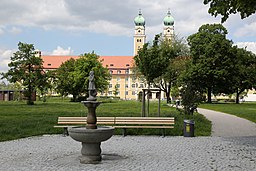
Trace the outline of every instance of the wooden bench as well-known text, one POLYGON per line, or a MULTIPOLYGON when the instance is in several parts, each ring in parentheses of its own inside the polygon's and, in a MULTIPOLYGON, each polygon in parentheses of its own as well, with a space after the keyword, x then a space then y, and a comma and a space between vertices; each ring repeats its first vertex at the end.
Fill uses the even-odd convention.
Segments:
MULTIPOLYGON (((174 125, 175 121, 173 117, 97 117, 97 125, 110 125, 116 128, 120 128, 123 129, 123 136, 127 135, 126 134, 126 129, 131 128, 155 128, 162 129, 163 133, 162 131, 163 136, 165 136, 165 129, 169 129, 174 128, 174 125)), ((58 117, 58 125, 53 127, 58 128, 60 128, 58 127, 64 128, 64 135, 68 135, 67 127, 78 126, 84 126, 86 123, 86 117, 58 117)))

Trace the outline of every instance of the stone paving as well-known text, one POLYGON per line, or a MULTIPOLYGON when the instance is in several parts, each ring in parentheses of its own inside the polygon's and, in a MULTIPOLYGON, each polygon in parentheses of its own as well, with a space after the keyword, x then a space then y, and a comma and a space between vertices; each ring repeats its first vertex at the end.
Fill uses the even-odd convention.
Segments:
POLYGON ((49 171, 92 170, 130 171, 132 170, 139 171, 143 170, 147 171, 186 170, 199 170, 206 171, 211 170, 215 171, 224 170, 236 171, 245 170, 251 171, 256 170, 256 136, 246 137, 196 137, 192 138, 184 137, 171 137, 149 136, 114 136, 107 141, 102 143, 102 147, 103 161, 99 164, 95 165, 91 164, 87 165, 80 164, 78 157, 80 156, 81 144, 73 140, 69 137, 64 137, 61 135, 46 135, 42 136, 26 138, 12 141, 0 142, 0 171, 29 171, 33 170, 38 171, 49 171))
POLYGON ((198 108, 198 112, 204 115, 206 118, 212 122, 212 132, 211 136, 231 137, 237 136, 256 136, 256 125, 255 123, 245 119, 232 115, 226 113, 220 112, 215 111, 206 109, 198 108))

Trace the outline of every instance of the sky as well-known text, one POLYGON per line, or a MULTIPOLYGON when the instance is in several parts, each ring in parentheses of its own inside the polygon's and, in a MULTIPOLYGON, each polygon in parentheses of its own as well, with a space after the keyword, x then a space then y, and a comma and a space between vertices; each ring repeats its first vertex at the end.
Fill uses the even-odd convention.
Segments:
MULTIPOLYGON (((78 55, 94 51, 97 55, 112 56, 118 55, 123 56, 133 55, 134 18, 137 16, 140 8, 146 23, 146 41, 152 41, 153 37, 163 31, 163 19, 166 15, 169 8, 175 21, 174 25, 175 33, 180 37, 186 38, 190 35, 196 33, 201 25, 206 24, 220 23, 220 17, 216 18, 207 13, 209 6, 203 4, 203 0, 127 0, 123 1, 119 0, 23 0, 0 0, 0 72, 6 72, 8 69, 8 64, 13 53, 17 51, 17 46, 19 42, 34 44, 34 47, 42 52, 42 55, 78 55)), ((239 47, 246 47, 246 49, 256 53, 256 14, 242 20, 238 14, 230 16, 223 25, 227 28, 228 32, 227 38, 231 40, 239 47)))

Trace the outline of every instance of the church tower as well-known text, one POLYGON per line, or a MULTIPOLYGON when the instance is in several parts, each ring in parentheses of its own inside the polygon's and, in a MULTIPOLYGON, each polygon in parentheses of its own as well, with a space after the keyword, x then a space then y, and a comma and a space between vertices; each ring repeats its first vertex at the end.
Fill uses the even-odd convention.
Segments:
POLYGON ((145 20, 142 15, 141 11, 139 9, 139 13, 138 15, 134 20, 135 26, 134 43, 134 56, 138 54, 138 50, 143 47, 143 44, 144 46, 146 40, 145 29, 145 20))
POLYGON ((174 32, 174 19, 171 15, 170 10, 168 10, 167 14, 164 19, 163 21, 164 23, 164 34, 163 32, 164 37, 168 39, 169 40, 171 40, 172 36, 173 38, 174 32))

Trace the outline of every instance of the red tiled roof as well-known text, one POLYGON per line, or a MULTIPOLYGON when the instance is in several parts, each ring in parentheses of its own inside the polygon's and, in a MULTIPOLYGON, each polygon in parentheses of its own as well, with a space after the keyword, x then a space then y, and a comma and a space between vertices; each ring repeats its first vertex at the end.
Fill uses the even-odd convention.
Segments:
MULTIPOLYGON (((118 69, 129 68, 133 66, 133 56, 100 56, 100 60, 101 60, 104 67, 112 68, 114 69, 118 69)), ((72 58, 74 59, 78 59, 80 57, 78 56, 41 56, 44 62, 43 63, 43 68, 46 69, 55 69, 59 68, 61 64, 68 60, 72 58)))
POLYGON ((43 61, 43 68, 46 69, 55 69, 59 68, 61 64, 68 60, 72 58, 74 59, 78 59, 80 57, 78 56, 41 56, 41 57, 43 61))
POLYGON ((133 65, 133 56, 100 56, 100 59, 104 60, 102 62, 104 67, 119 69, 126 68, 131 68, 133 65))

